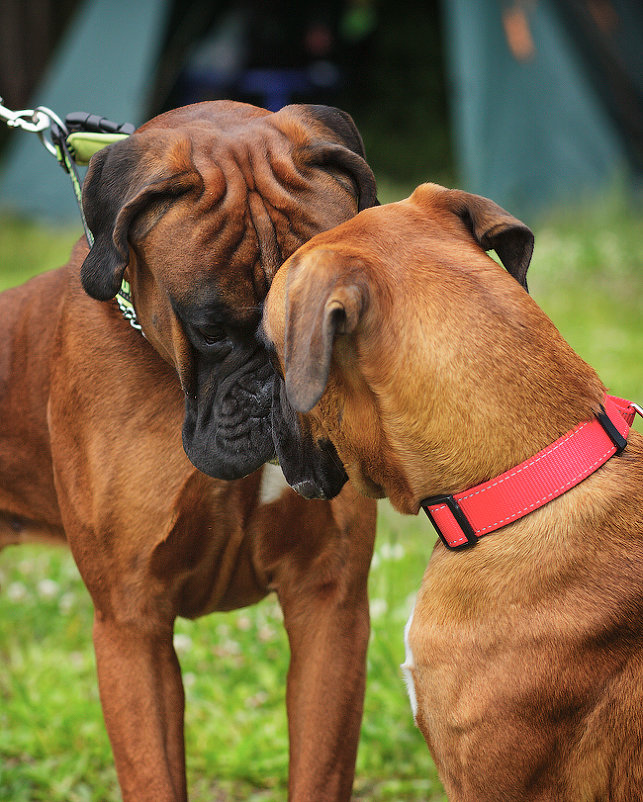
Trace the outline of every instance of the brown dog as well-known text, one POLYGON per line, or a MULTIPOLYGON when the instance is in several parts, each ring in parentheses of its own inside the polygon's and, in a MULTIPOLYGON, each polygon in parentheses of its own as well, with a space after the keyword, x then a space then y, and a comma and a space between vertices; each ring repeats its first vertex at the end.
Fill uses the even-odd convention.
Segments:
POLYGON ((401 513, 416 514, 425 498, 456 493, 484 482, 496 492, 503 471, 521 481, 517 467, 554 442, 548 458, 586 430, 602 440, 604 464, 578 485, 533 512, 478 540, 465 551, 450 551, 439 541, 428 566, 409 627, 406 671, 417 724, 425 736, 450 799, 462 802, 546 800, 630 802, 643 799, 643 437, 632 431, 621 455, 613 457, 617 438, 600 419, 605 389, 595 372, 575 354, 523 288, 534 239, 528 229, 489 200, 424 184, 406 201, 366 212, 305 244, 280 270, 271 288, 264 312, 264 335, 276 348, 288 399, 299 412, 300 428, 330 437, 354 484, 370 495, 387 496, 401 513), (510 273, 483 253, 493 247, 510 273))
MULTIPOLYGON (((349 115, 324 107, 290 106, 274 114, 242 104, 216 101, 173 111, 151 121, 131 137, 100 152, 93 158, 84 187, 84 207, 96 241, 89 254, 83 242, 76 246, 70 263, 0 297, 0 546, 35 539, 67 539, 95 606, 94 640, 102 705, 124 799, 140 801, 186 800, 182 679, 172 643, 173 619, 249 605, 275 590, 282 607, 292 653, 287 692, 291 753, 289 786, 291 800, 347 800, 350 796, 362 708, 368 635, 367 576, 374 536, 375 507, 348 487, 332 502, 305 501, 261 466, 275 454, 274 433, 287 432, 280 403, 273 403, 274 377, 263 345, 254 338, 262 303, 276 269, 302 242, 376 202, 374 178, 364 159, 362 142, 349 115), (144 337, 131 328, 112 300, 127 277, 144 337)), ((277 445, 296 465, 294 483, 306 495, 336 496, 347 478, 331 446, 324 442, 311 469, 298 459, 310 446, 297 437, 277 445)))

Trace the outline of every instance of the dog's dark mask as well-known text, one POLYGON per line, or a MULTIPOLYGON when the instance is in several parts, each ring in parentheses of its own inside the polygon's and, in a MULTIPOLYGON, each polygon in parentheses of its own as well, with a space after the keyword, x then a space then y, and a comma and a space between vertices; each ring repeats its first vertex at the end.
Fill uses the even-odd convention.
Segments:
MULTIPOLYGON (((90 296, 105 301, 114 298, 125 274, 130 282, 137 313, 147 339, 177 371, 185 394, 184 449, 196 468, 217 478, 236 479, 253 471, 275 455, 274 440, 283 448, 298 449, 288 438, 283 408, 273 403, 275 378, 262 343, 255 337, 263 301, 276 271, 286 258, 312 236, 353 216, 357 211, 377 203, 374 177, 365 161, 362 141, 349 115, 327 107, 289 106, 274 114, 243 104, 222 101, 200 104, 157 117, 127 139, 100 152, 92 159, 83 191, 83 206, 96 241, 81 269, 82 286, 90 296)), ((336 468, 336 456, 322 446, 319 458, 329 469, 303 467, 299 482, 316 484, 321 476, 339 475, 322 487, 311 488, 309 494, 334 495, 346 479, 336 468)))

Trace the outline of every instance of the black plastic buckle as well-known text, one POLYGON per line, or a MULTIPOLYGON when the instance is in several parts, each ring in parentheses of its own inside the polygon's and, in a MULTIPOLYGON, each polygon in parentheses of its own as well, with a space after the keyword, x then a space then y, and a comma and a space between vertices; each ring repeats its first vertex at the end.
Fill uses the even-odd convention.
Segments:
POLYGON ((83 112, 72 112, 66 116, 65 123, 70 132, 88 132, 113 134, 120 133, 130 135, 135 131, 135 126, 130 123, 117 123, 100 116, 83 112))
POLYGON ((627 439, 623 437, 607 414, 604 408, 601 406, 601 412, 597 413, 597 418, 606 433, 613 443, 616 448, 616 455, 619 455, 623 451, 627 444, 627 439))
POLYGON ((451 495, 429 497, 421 502, 421 506, 429 518, 437 533, 440 539, 447 548, 454 551, 472 547, 478 542, 478 538, 475 533, 466 516, 453 496, 451 495), (428 508, 440 504, 444 504, 448 507, 459 526, 467 541, 454 546, 448 543, 428 508))

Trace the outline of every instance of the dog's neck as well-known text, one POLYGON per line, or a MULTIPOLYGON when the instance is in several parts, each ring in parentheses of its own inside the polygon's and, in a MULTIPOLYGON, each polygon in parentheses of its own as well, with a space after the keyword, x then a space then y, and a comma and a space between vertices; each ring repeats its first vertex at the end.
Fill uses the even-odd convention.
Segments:
POLYGON ((406 498, 392 498, 393 505, 404 512, 417 512, 420 501, 428 496, 455 493, 483 482, 519 464, 549 445, 580 422, 591 419, 600 409, 605 389, 597 375, 567 344, 546 316, 533 304, 529 313, 538 317, 538 326, 532 327, 528 337, 516 337, 510 328, 502 334, 511 342, 512 366, 494 354, 494 348, 506 350, 507 342, 493 341, 484 360, 476 361, 464 354, 452 358, 451 371, 442 371, 438 380, 433 380, 431 398, 427 400, 425 392, 423 426, 415 428, 415 437, 421 431, 420 439, 396 449, 409 492, 406 498))

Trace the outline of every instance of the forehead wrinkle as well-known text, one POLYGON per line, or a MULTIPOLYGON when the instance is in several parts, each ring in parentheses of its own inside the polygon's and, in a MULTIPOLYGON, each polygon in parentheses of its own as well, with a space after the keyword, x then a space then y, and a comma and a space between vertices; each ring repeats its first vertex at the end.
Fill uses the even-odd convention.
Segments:
POLYGON ((213 249, 234 247, 232 231, 236 227, 238 241, 242 241, 244 229, 248 231, 250 222, 257 237, 257 248, 252 261, 253 279, 258 297, 263 297, 275 272, 293 251, 313 234, 318 232, 319 227, 303 207, 301 194, 311 191, 310 180, 298 164, 292 144, 280 129, 274 129, 254 143, 233 141, 229 135, 210 150, 210 159, 217 161, 218 177, 225 188, 221 201, 220 213, 225 221, 217 224, 217 237, 224 237, 218 243, 213 241, 213 249), (293 222, 298 230, 294 231, 293 222))
POLYGON ((259 252, 257 261, 255 261, 253 276, 258 296, 263 298, 267 292, 270 281, 283 261, 275 227, 266 202, 257 192, 250 192, 248 196, 248 206, 252 223, 256 233, 259 252))
POLYGON ((214 210, 224 199, 228 190, 226 177, 219 164, 209 159, 207 162, 198 168, 203 180, 203 189, 198 200, 199 206, 205 209, 214 210))
MULTIPOLYGON (((241 258, 247 266, 257 299, 261 300, 265 297, 272 277, 283 261, 274 221, 271 214, 271 206, 267 199, 277 192, 277 185, 273 176, 268 148, 248 147, 245 143, 231 150, 223 168, 228 188, 224 201, 223 211, 228 222, 236 220, 237 240, 232 247, 235 253, 232 258, 240 265, 241 258), (262 193, 257 187, 260 179, 267 175, 272 178, 262 193)), ((225 236, 225 228, 220 232, 225 236)))

